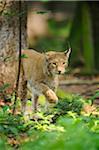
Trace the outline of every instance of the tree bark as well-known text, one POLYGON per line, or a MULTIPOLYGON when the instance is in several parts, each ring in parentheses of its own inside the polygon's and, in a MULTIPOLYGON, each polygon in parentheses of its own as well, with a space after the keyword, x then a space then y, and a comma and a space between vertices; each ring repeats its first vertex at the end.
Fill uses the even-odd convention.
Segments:
POLYGON ((18 52, 19 46, 19 15, 22 15, 22 48, 26 47, 26 2, 22 2, 22 11, 20 14, 19 9, 19 2, 14 0, 1 0, 0 3, 0 57, 1 59, 4 58, 12 56, 17 50, 18 52))
POLYGON ((27 46, 26 39, 26 25, 27 21, 26 17, 27 11, 26 6, 26 2, 22 1, 21 6, 21 11, 20 13, 19 6, 19 1, 11 0, 0 0, 0 84, 1 90, 2 88, 3 85, 5 87, 6 83, 7 84, 10 86, 5 90, 7 91, 3 90, 0 91, 0 97, 2 97, 2 91, 6 97, 6 92, 8 93, 12 93, 15 87, 15 85, 17 78, 17 74, 18 62, 16 65, 16 60, 15 55, 16 57, 16 52, 18 52, 20 48, 20 40, 19 36, 20 32, 20 14, 21 16, 21 44, 22 42, 21 47, 23 49, 27 46))

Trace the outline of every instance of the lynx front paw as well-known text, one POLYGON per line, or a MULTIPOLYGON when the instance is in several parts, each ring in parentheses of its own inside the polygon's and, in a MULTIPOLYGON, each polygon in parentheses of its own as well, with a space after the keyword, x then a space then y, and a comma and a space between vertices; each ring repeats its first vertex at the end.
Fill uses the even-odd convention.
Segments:
POLYGON ((50 103, 57 103, 58 102, 58 98, 54 92, 50 89, 45 93, 47 94, 45 94, 47 98, 50 103))

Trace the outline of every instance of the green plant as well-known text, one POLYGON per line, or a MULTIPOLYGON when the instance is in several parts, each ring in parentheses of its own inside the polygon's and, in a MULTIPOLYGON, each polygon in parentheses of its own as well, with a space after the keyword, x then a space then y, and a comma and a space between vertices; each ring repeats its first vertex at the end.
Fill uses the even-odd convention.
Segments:
POLYGON ((11 108, 10 107, 5 105, 3 108, 0 108, 0 138, 3 140, 0 140, 0 145, 1 147, 5 147, 5 150, 19 148, 17 149, 27 150, 31 149, 32 146, 34 150, 43 150, 46 146, 46 150, 62 150, 68 149, 75 150, 79 149, 82 150, 86 150, 87 148, 91 150, 98 150, 99 148, 99 117, 96 115, 92 114, 88 115, 84 114, 81 113, 85 104, 89 104, 85 102, 85 99, 78 95, 71 95, 64 93, 61 91, 57 94, 60 98, 59 103, 54 107, 47 111, 42 111, 42 109, 38 112, 34 114, 33 115, 32 119, 25 121, 24 122, 24 117, 21 115, 14 115, 10 113, 11 108))

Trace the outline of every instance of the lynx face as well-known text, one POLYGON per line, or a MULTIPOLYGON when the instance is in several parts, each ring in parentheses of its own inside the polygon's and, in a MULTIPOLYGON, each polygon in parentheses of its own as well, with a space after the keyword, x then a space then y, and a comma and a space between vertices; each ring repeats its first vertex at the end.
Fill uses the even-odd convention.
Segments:
POLYGON ((66 69, 68 66, 68 61, 69 55, 71 51, 69 48, 69 51, 64 52, 66 53, 62 52, 53 52, 51 51, 47 53, 47 57, 48 67, 48 72, 52 75, 60 74, 64 74, 66 70, 66 69))

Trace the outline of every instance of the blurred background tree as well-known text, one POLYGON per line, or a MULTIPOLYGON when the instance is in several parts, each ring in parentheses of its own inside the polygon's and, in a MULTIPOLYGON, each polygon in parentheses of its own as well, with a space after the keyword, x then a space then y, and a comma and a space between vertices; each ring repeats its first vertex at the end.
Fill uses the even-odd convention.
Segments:
POLYGON ((98 21, 99 15, 98 11, 99 2, 80 2, 76 1, 72 2, 66 1, 49 1, 41 2, 43 1, 38 1, 36 2, 28 2, 28 17, 27 24, 28 42, 28 46, 29 48, 33 48, 39 51, 44 52, 49 50, 62 51, 66 50, 68 47, 67 43, 69 42, 72 48, 71 62, 71 66, 75 68, 79 68, 78 70, 87 74, 97 73, 99 69, 99 62, 98 55, 99 57, 98 45, 99 39, 98 28, 99 24, 98 21))

